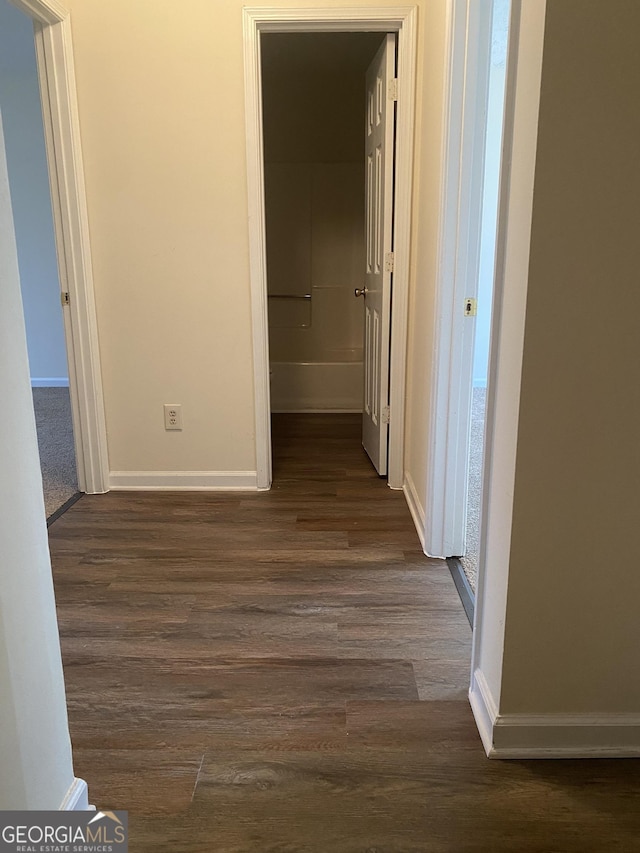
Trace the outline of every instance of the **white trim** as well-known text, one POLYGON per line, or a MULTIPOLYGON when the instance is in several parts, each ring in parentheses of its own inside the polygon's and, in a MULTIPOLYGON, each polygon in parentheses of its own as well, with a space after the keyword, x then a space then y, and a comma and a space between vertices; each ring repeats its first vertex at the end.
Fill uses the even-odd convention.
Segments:
POLYGON ((248 201, 256 446, 256 463, 259 489, 269 488, 271 483, 271 454, 265 228, 264 223, 264 184, 260 52, 260 32, 342 32, 373 31, 398 33, 399 83, 396 144, 394 249, 395 259, 391 343, 389 451, 388 483, 393 488, 402 488, 404 476, 404 429, 406 350, 410 259, 409 254, 411 225, 416 63, 417 7, 323 8, 244 8, 243 13, 248 201))
POLYGON ((521 378, 529 266, 529 260, 546 3, 542 0, 513 0, 507 64, 505 121, 503 143, 504 152, 499 207, 492 331, 487 402, 479 564, 472 657, 472 672, 481 672, 499 708, 501 687, 507 601, 521 378))
POLYGON ((266 236, 265 223, 262 109, 260 37, 257 23, 246 8, 243 13, 246 134, 247 140, 247 176, 249 243, 254 389, 257 484, 259 489, 270 489, 272 473, 268 336, 268 315, 266 283, 266 236))
POLYGON ((86 781, 80 778, 74 778, 73 782, 66 794, 59 808, 60 811, 81 811, 95 810, 95 806, 90 806, 88 800, 88 787, 86 781))
POLYGON ((415 484, 409 472, 406 472, 403 490, 408 507, 416 528, 417 533, 423 550, 425 545, 424 537, 425 519, 425 511, 421 504, 415 484))
POLYGON ((255 491, 259 488, 256 471, 185 471, 181 472, 169 471, 116 471, 109 474, 109 488, 115 490, 193 490, 234 491, 238 490, 255 491))
POLYGON ((493 729, 497 716, 496 704, 482 672, 477 670, 472 673, 472 680, 469 692, 469 699, 476 723, 486 754, 490 756, 493 750, 493 729))
POLYGON ((409 307, 410 253, 412 210, 413 160, 414 154, 417 23, 417 13, 415 9, 408 9, 403 19, 402 28, 398 30, 398 103, 396 119, 395 194, 394 205, 394 265, 391 328, 389 394, 390 411, 388 471, 387 478, 389 487, 396 489, 403 488, 405 471, 404 459, 407 345, 409 307))
POLYGON ((413 28, 415 21, 416 6, 392 6, 348 7, 295 8, 277 7, 245 7, 243 11, 246 21, 255 23, 260 32, 356 32, 369 31, 386 32, 399 31, 408 25, 413 28))
POLYGON ((499 715, 495 722, 493 730, 493 747, 488 757, 517 759, 536 758, 625 758, 640 757, 640 714, 583 714, 579 715, 565 714, 549 714, 545 715, 499 715))
POLYGON ((616 758, 640 757, 640 714, 544 714, 535 715, 515 714, 501 715, 497 713, 496 704, 482 672, 476 671, 473 676, 469 697, 476 722, 487 757, 498 759, 616 758))
POLYGON ((57 0, 11 0, 12 3, 35 21, 45 24, 55 24, 67 17, 68 12, 64 6, 57 0))
POLYGON ((90 248, 71 36, 71 25, 68 12, 58 0, 13 0, 14 4, 34 20, 35 44, 43 112, 43 119, 61 289, 70 293, 70 306, 63 310, 69 369, 69 381, 79 489, 93 494, 106 491, 108 474, 107 445, 90 248))
POLYGON ((472 377, 475 322, 463 314, 465 298, 477 296, 484 164, 484 146, 489 79, 491 3, 476 3, 471 0, 448 0, 447 37, 448 52, 444 125, 441 146, 443 164, 440 197, 434 362, 431 401, 431 419, 426 504, 430 507, 425 530, 426 551, 434 556, 447 557, 465 553, 472 377))
POLYGON ((44 387, 69 387, 69 379, 66 377, 37 377, 39 378, 31 377, 31 388, 44 387))

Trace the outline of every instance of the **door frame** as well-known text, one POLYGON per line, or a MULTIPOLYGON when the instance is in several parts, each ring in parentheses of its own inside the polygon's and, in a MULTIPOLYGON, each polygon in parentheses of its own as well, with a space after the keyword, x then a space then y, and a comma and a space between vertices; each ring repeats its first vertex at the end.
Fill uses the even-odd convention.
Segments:
POLYGON ((506 609, 510 562, 511 535, 527 298, 539 113, 547 0, 512 0, 512 8, 507 63, 502 178, 500 192, 487 408, 485 460, 483 474, 479 566, 474 619, 469 700, 485 750, 490 757, 524 757, 505 748, 498 754, 494 745, 494 733, 507 718, 498 714, 505 643, 506 609))
POLYGON ((243 16, 249 241, 256 449, 257 489, 270 489, 272 476, 270 409, 264 174, 260 42, 260 33, 349 32, 369 31, 396 32, 398 40, 398 90, 395 163, 393 308, 391 326, 389 451, 388 482, 391 488, 402 489, 404 480, 404 420, 411 221, 416 71, 417 7, 319 8, 244 8, 243 16))
POLYGON ((477 296, 479 270, 482 202, 491 44, 492 4, 478 3, 473 0, 448 0, 447 15, 446 110, 442 148, 443 154, 435 318, 434 361, 431 396, 430 436, 425 506, 429 507, 424 526, 424 551, 431 557, 462 556, 465 552, 471 413, 471 398, 475 320, 463 314, 466 298, 477 296))
POLYGON ((63 311, 69 373, 69 384, 79 490, 88 493, 102 493, 108 490, 109 473, 106 430, 87 209, 69 11, 57 0, 10 0, 13 4, 33 20, 35 45, 39 79, 60 285, 61 291, 69 293, 69 304, 63 311))

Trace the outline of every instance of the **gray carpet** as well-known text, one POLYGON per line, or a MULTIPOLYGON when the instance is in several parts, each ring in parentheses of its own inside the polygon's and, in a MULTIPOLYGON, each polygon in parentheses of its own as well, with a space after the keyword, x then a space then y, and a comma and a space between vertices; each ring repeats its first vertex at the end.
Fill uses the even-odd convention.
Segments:
POLYGON ((467 515, 467 553, 461 560, 462 567, 472 589, 476 590, 479 551, 480 518, 481 500, 482 472, 484 429, 486 402, 486 388, 474 388, 472 402, 471 443, 470 449, 467 515))
POLYGON ((78 493, 69 390, 68 388, 32 388, 44 491, 46 515, 48 519, 68 501, 78 493))

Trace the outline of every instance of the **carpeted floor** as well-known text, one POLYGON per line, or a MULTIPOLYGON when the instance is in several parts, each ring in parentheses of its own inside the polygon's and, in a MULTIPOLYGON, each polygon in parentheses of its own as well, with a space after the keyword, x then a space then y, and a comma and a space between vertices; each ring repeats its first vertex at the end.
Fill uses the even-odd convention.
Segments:
POLYGON ((472 415, 467 514, 467 553, 461 560, 462 567, 472 589, 476 591, 479 550, 480 516, 484 429, 486 402, 486 388, 473 388, 472 415))
POLYGON ((69 388, 32 388, 43 482, 46 514, 48 519, 78 492, 77 483, 69 388))

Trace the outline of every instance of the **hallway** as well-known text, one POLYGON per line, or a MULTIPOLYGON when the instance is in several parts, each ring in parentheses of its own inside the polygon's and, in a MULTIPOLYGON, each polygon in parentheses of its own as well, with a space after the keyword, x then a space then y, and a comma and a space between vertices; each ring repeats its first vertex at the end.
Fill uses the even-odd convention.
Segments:
POLYGON ((452 853, 634 850, 640 825, 636 804, 640 788, 636 761, 489 762, 485 757, 466 698, 472 635, 445 562, 424 557, 403 496, 377 477, 359 445, 359 416, 347 415, 274 415, 274 484, 270 493, 116 493, 84 497, 49 529, 76 775, 88 780, 90 800, 102 809, 129 809, 131 851, 179 853, 343 853, 361 851, 452 853))

